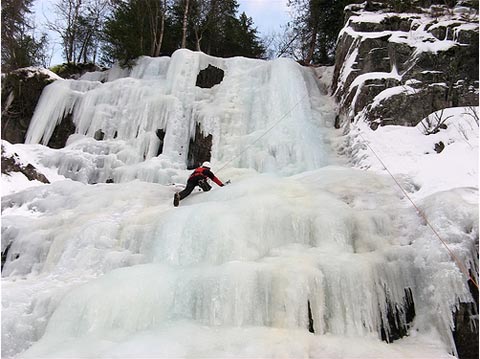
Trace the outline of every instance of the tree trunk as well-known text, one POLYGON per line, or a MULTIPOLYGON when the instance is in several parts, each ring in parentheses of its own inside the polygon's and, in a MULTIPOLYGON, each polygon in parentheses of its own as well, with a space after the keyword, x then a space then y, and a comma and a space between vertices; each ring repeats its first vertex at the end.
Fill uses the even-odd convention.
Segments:
POLYGON ((158 13, 159 9, 157 1, 160 0, 148 0, 144 3, 147 8, 147 11, 149 23, 149 27, 151 36, 151 43, 150 47, 149 56, 154 56, 156 52, 157 41, 158 23, 158 13), (152 3, 154 7, 152 10, 152 3))
POLYGON ((164 0, 162 6, 161 18, 160 31, 156 45, 156 50, 154 56, 157 57, 160 55, 164 35, 165 25, 166 4, 166 0, 164 0))
POLYGON ((319 23, 322 12, 322 8, 323 2, 316 2, 311 0, 309 3, 309 10, 310 14, 307 23, 308 28, 311 32, 310 40, 308 46, 308 50, 306 58, 304 60, 306 65, 310 65, 313 59, 314 53, 316 46, 319 28, 319 23))
POLYGON ((188 15, 189 5, 189 0, 185 0, 185 8, 183 21, 182 32, 182 41, 181 48, 185 48, 186 46, 186 42, 187 24, 188 15))
POLYGON ((90 30, 89 32, 86 36, 82 44, 82 46, 78 55, 77 59, 77 63, 80 63, 83 56, 83 62, 86 63, 87 61, 87 52, 90 41, 92 37, 92 33, 90 30))
POLYGON ((73 59, 73 64, 76 64, 75 58, 76 48, 76 42, 78 34, 78 21, 80 14, 80 9, 82 5, 82 0, 69 0, 70 7, 71 6, 73 6, 73 14, 71 18, 71 27, 70 50, 70 57, 72 61, 73 59))
POLYGON ((314 52, 316 45, 318 31, 316 27, 312 30, 312 35, 310 41, 309 48, 308 52, 307 57, 305 60, 305 64, 308 65, 310 65, 313 59, 314 52))
POLYGON ((94 48, 92 56, 92 60, 93 64, 96 64, 96 60, 98 47, 98 42, 96 42, 94 46, 94 48))
POLYGON ((196 28, 195 29, 196 46, 196 51, 201 51, 201 45, 200 45, 202 37, 203 37, 203 31, 201 34, 200 31, 196 28), (199 34, 200 33, 200 36, 199 34))
MULTIPOLYGON (((141 54, 145 54, 143 29, 140 33, 139 45, 141 54)), ((144 15, 143 17, 140 10, 137 10, 137 15, 136 13, 137 18, 139 21, 139 28, 142 29, 144 28, 144 20, 145 22, 144 15)))

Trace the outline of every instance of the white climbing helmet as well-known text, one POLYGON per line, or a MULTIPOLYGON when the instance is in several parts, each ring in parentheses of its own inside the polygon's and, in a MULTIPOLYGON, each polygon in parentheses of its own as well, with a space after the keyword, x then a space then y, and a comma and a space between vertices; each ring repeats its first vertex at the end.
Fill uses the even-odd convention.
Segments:
POLYGON ((204 163, 203 161, 202 167, 204 167, 210 169, 211 167, 211 166, 210 162, 206 161, 204 163))

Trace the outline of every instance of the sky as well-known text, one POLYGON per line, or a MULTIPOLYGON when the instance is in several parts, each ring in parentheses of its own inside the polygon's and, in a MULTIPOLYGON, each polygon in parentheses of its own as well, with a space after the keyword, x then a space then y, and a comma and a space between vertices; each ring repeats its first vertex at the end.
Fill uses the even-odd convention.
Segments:
MULTIPOLYGON (((239 14, 243 12, 253 19, 254 25, 257 29, 260 37, 268 36, 275 32, 279 32, 282 26, 286 24, 290 19, 287 4, 287 0, 237 0, 239 4, 239 14)), ((51 13, 52 9, 52 5, 57 2, 54 0, 38 0, 34 2, 35 22, 39 32, 44 31, 43 25, 51 13)), ((64 62, 61 55, 61 48, 60 44, 55 44, 51 62, 51 66, 64 62)), ((50 32, 48 36, 59 38, 55 34, 50 32)))
POLYGON ((286 24, 289 20, 287 0, 238 0, 240 5, 239 10, 240 13, 244 11, 247 15, 253 19, 255 25, 261 34, 262 36, 267 35, 274 31, 279 31, 281 26, 286 24))

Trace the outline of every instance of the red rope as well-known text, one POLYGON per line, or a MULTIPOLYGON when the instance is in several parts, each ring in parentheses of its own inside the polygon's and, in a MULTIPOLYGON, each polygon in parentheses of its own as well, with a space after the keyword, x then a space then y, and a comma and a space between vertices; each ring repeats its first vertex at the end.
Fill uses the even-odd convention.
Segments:
POLYGON ((458 267, 471 281, 477 288, 479 288, 476 280, 470 274, 466 267, 458 258, 452 251, 448 246, 446 242, 442 239, 440 235, 435 229, 427 218, 425 214, 418 207, 395 177, 390 171, 382 160, 373 149, 370 145, 365 139, 360 132, 358 133, 368 147, 379 161, 387 172, 392 178, 405 196, 411 203, 416 210, 419 215, 423 218, 425 222, 430 228, 436 236, 443 244, 458 267))

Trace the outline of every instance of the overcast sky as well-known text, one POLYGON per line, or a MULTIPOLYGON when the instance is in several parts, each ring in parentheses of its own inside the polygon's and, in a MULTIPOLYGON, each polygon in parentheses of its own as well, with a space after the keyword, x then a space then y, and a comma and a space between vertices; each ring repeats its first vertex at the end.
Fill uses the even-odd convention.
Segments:
POLYGON ((239 13, 244 12, 253 19, 255 25, 259 31, 261 36, 270 34, 271 32, 280 30, 280 26, 285 25, 289 20, 287 0, 237 0, 240 5, 239 9, 239 13))
MULTIPOLYGON (((239 4, 239 14, 243 12, 253 19, 254 25, 257 29, 260 37, 266 36, 276 32, 280 31, 281 26, 285 25, 289 20, 287 0, 237 0, 239 4)), ((46 30, 42 27, 45 22, 45 17, 48 17, 52 10, 52 6, 58 0, 37 0, 34 2, 35 22, 39 33, 46 30)), ((61 56, 61 46, 55 43, 55 54, 52 59, 51 66, 64 62, 61 56)), ((48 35, 52 36, 55 35, 51 33, 48 35)), ((51 38, 51 42, 55 41, 51 38)))

